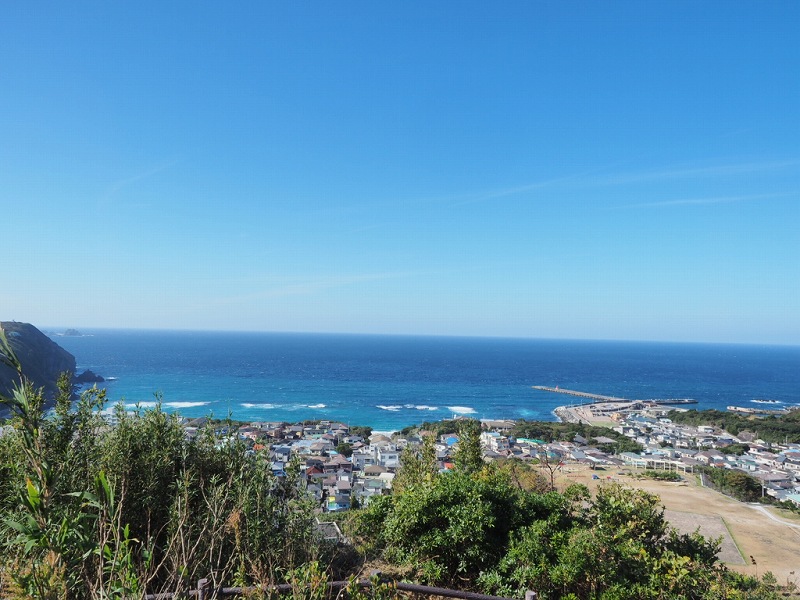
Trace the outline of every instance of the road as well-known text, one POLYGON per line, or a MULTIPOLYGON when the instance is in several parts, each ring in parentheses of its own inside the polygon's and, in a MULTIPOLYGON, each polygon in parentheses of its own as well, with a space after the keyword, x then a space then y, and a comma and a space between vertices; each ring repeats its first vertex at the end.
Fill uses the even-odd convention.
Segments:
POLYGON ((762 513, 772 520, 781 524, 789 527, 794 529, 797 534, 800 535, 800 525, 793 523, 777 517, 773 514, 765 507, 761 505, 757 504, 749 504, 748 502, 747 506, 762 513))

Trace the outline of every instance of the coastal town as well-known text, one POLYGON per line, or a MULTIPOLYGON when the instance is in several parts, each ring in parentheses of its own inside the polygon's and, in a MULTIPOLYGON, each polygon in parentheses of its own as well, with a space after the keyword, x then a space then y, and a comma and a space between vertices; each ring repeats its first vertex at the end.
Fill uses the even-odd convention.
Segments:
MULTIPOLYGON (((760 481, 763 495, 800 506, 800 443, 769 443, 750 433, 735 436, 712 426, 690 426, 677 424, 667 417, 670 407, 630 402, 600 402, 556 409, 555 413, 562 421, 607 426, 610 431, 634 441, 643 449, 639 452, 615 452, 611 449, 618 440, 603 436, 588 438, 575 434, 571 440, 550 441, 511 436, 516 422, 505 420, 480 420, 483 459, 487 462, 515 459, 559 471, 580 465, 593 471, 642 470, 665 470, 685 475, 694 473, 701 466, 742 471, 760 481), (735 444, 746 444, 747 450, 740 455, 722 451, 735 444)), ((298 467, 308 492, 317 502, 321 512, 336 512, 367 505, 372 497, 390 493, 405 448, 422 445, 421 432, 415 431, 412 435, 372 433, 370 429, 322 420, 295 424, 279 422, 253 422, 234 429, 218 428, 218 433, 231 439, 236 436, 247 445, 247 452, 267 454, 273 474, 283 477, 293 460, 298 467)), ((457 432, 438 435, 435 444, 437 466, 440 471, 452 470, 454 452, 459 442, 457 432)), ((183 421, 187 436, 194 436, 208 421, 203 418, 183 421)))
MULTIPOLYGON (((780 516, 770 512, 760 503, 742 502, 712 489, 707 479, 718 469, 724 474, 743 473, 759 483, 764 501, 800 508, 800 443, 771 443, 745 431, 736 436, 714 426, 677 424, 667 416, 674 406, 613 401, 558 407, 554 412, 562 424, 581 423, 593 432, 607 428, 607 434, 588 437, 577 434, 555 441, 514 436, 521 423, 509 420, 480 420, 482 458, 486 463, 518 460, 540 476, 540 483, 562 492, 575 483, 585 484, 595 493, 599 487, 613 482, 637 487, 660 496, 671 524, 687 535, 697 530, 706 537, 721 540, 720 561, 741 572, 755 574, 763 563, 778 576, 794 582, 796 558, 795 536, 800 535, 800 526, 786 511, 780 516), (614 451, 625 446, 639 447, 638 451, 614 451), (730 452, 736 446, 740 454, 730 452)), ((426 435, 433 436, 437 468, 443 473, 455 468, 459 433, 432 433, 419 426, 392 433, 372 433, 369 429, 325 420, 301 423, 253 422, 217 433, 245 444, 249 453, 265 453, 274 475, 283 478, 292 467, 316 505, 318 532, 331 541, 347 541, 332 514, 367 506, 375 496, 392 494, 392 485, 400 467, 404 450, 421 446, 426 435)), ((194 436, 208 423, 196 418, 185 423, 186 436, 194 436)), ((457 417, 445 429, 452 429, 462 417, 457 417)))

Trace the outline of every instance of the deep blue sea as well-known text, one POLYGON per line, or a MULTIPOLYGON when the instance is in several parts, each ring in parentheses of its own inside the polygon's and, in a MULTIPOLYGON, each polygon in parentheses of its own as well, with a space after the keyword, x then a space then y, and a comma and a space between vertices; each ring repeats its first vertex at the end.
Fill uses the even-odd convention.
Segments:
POLYGON ((554 420, 553 408, 576 400, 570 396, 533 390, 535 384, 635 399, 662 398, 692 398, 698 401, 696 408, 724 408, 728 405, 757 406, 752 399, 778 400, 785 405, 800 405, 800 347, 479 338, 261 333, 86 330, 83 337, 54 336, 54 340, 76 357, 79 371, 88 368, 111 380, 105 383, 111 402, 152 407, 157 393, 163 397, 163 406, 187 416, 231 416, 237 420, 286 421, 325 419, 370 426, 378 430, 394 430, 427 420, 438 420, 458 414, 482 418, 496 418, 554 420))

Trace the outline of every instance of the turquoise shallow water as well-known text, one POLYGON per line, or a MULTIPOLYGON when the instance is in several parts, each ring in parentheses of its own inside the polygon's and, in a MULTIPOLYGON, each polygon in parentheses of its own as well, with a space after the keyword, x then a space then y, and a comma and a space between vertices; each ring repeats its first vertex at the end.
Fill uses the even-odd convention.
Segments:
POLYGON ((166 408, 188 416, 227 416, 243 420, 279 420, 328 419, 372 426, 379 430, 393 430, 426 420, 436 420, 460 414, 484 418, 554 419, 553 408, 570 402, 570 396, 533 390, 532 385, 545 385, 630 398, 695 398, 699 408, 723 408, 731 404, 754 406, 753 398, 778 400, 785 405, 800 404, 800 347, 545 340, 296 334, 95 330, 82 337, 53 336, 58 343, 75 355, 79 369, 88 368, 112 380, 105 384, 111 401, 150 406, 159 392, 166 408))

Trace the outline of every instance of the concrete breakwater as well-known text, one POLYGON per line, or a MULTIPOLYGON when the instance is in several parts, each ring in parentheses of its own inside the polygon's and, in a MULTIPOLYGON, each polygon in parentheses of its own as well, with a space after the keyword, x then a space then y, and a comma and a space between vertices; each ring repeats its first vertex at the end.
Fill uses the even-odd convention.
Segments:
POLYGON ((669 405, 678 404, 697 404, 696 400, 688 398, 674 399, 631 399, 597 394, 554 387, 542 386, 532 386, 533 389, 547 392, 564 394, 577 397, 586 398, 588 401, 581 404, 594 404, 598 402, 640 402, 644 403, 669 405))

